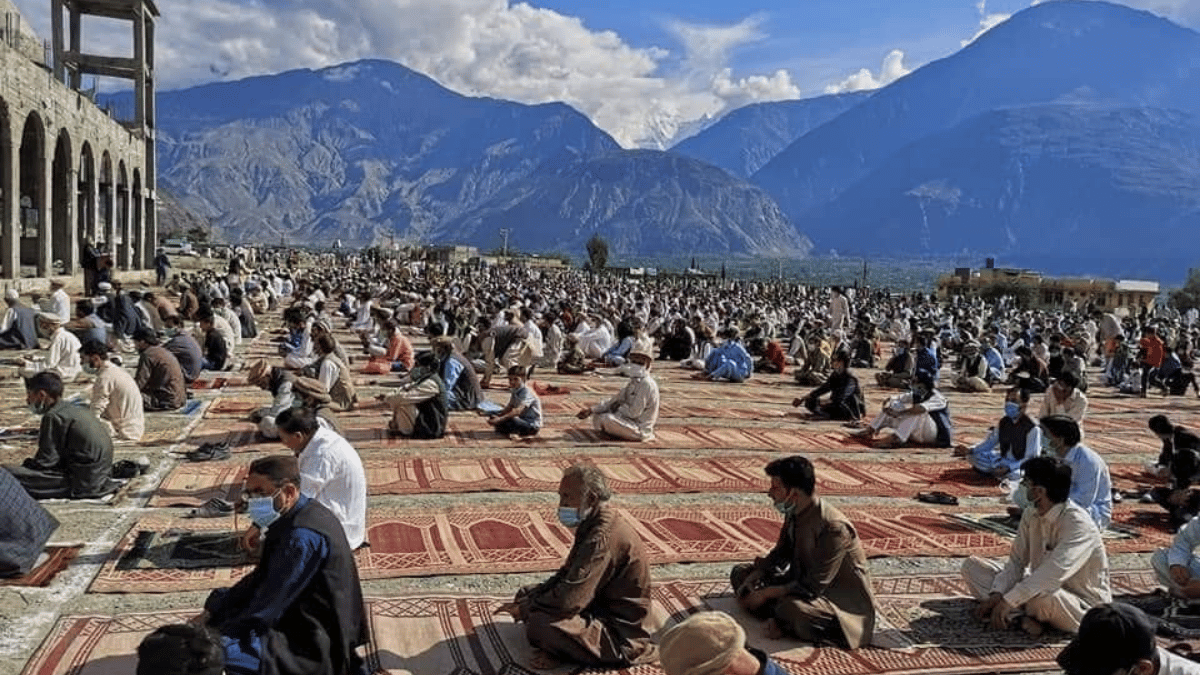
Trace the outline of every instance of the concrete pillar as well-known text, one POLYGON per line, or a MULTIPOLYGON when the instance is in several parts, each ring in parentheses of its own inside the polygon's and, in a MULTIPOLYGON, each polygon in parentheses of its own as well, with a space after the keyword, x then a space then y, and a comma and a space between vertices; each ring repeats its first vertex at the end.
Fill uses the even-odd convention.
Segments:
POLYGON ((119 261, 113 261, 123 270, 132 270, 134 241, 132 237, 131 215, 131 198, 129 185, 120 185, 118 192, 118 227, 121 233, 122 244, 119 261))
POLYGON ((74 275, 80 268, 82 258, 76 223, 76 205, 75 190, 78 180, 78 171, 73 159, 64 180, 68 181, 64 189, 65 197, 60 204, 55 204, 54 209, 63 208, 67 211, 61 215, 64 225, 59 232, 55 232, 52 236, 64 236, 67 240, 61 250, 65 251, 67 255, 63 259, 65 275, 74 275))
POLYGON ((113 256, 114 267, 118 262, 116 256, 115 239, 117 215, 115 209, 115 202, 116 186, 112 183, 101 185, 99 196, 104 202, 105 208, 100 211, 107 214, 100 224, 101 230, 100 235, 106 245, 107 249, 113 256))
POLYGON ((85 211, 81 216, 85 225, 85 237, 91 239, 93 243, 97 242, 99 217, 98 210, 99 206, 98 177, 95 157, 93 157, 93 166, 89 180, 83 188, 85 192, 85 211))
POLYGON ((20 242, 19 219, 19 195, 20 131, 14 128, 16 118, 11 115, 6 121, 9 127, 7 131, 8 145, 0 149, 0 162, 4 162, 4 171, 0 173, 0 189, 3 193, 4 198, 0 205, 0 267, 2 267, 2 278, 13 279, 19 278, 19 260, 20 242))
POLYGON ((55 147, 54 139, 49 134, 50 127, 48 124, 43 138, 41 158, 42 170, 39 177, 38 197, 32 207, 38 212, 37 277, 50 277, 53 273, 52 229, 53 231, 52 188, 53 159, 55 147))

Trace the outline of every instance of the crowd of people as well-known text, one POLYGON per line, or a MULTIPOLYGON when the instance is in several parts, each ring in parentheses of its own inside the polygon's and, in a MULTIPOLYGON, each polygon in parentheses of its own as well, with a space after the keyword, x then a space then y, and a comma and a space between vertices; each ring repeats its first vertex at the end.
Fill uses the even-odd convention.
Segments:
MULTIPOLYGON (((1127 316, 1092 306, 1030 311, 1011 304, 765 282, 701 279, 597 277, 582 271, 374 264, 362 257, 346 256, 319 269, 254 271, 238 258, 225 274, 175 275, 158 291, 105 281, 74 307, 61 287, 28 306, 9 293, 0 344, 21 350, 48 340, 49 356, 25 364, 27 403, 41 419, 37 454, 7 472, 33 499, 98 497, 113 492, 112 443, 141 439, 145 414, 180 409, 199 373, 244 367, 248 383, 263 390, 262 406, 251 414, 260 434, 291 451, 253 462, 239 503, 209 503, 195 515, 224 515, 242 508, 252 523, 240 543, 257 554, 256 570, 232 588, 214 592, 191 625, 163 628, 142 643, 140 672, 166 673, 182 651, 228 673, 358 673, 366 626, 352 551, 366 544, 367 484, 359 455, 338 431, 337 414, 359 406, 353 373, 396 374, 396 387, 378 397, 388 409, 387 433, 414 439, 440 439, 455 412, 481 414, 495 432, 518 441, 536 436, 545 425, 535 372, 603 372, 626 380, 617 395, 578 410, 576 418, 619 443, 653 440, 661 401, 655 371, 682 367, 698 379, 736 387, 756 377, 786 378, 810 390, 793 401, 814 420, 844 423, 875 448, 941 447, 1008 488, 1018 531, 1007 560, 966 559, 961 574, 979 603, 975 615, 996 630, 1065 630, 1085 645, 1119 623, 1132 636, 1147 619, 1113 599, 1101 533, 1111 521, 1115 492, 1105 460, 1085 443, 1089 391, 1106 386, 1135 396, 1200 394, 1191 371, 1200 346, 1197 312, 1161 307, 1127 316), (983 439, 958 439, 945 388, 967 397, 1004 392, 996 424, 983 439), (278 314, 285 329, 276 358, 241 364, 241 342, 256 337, 258 318, 278 314), (876 369, 875 384, 897 391, 874 412, 864 397, 855 369, 876 369), (64 399, 64 386, 84 373, 94 379, 88 407, 64 399), (486 396, 495 377, 507 378, 507 398, 493 403, 486 396), (137 352, 133 375, 123 368, 123 354, 137 352)), ((603 473, 588 463, 567 468, 559 486, 559 520, 576 539, 560 571, 542 583, 522 589, 498 611, 523 624, 538 669, 564 662, 593 667, 624 666, 660 659, 668 673, 779 673, 766 655, 747 646, 740 626, 726 615, 702 613, 653 640, 648 558, 637 528, 615 507, 603 473)), ((815 467, 805 456, 791 456, 767 464, 768 496, 785 520, 770 554, 731 570, 730 583, 742 610, 763 620, 767 634, 852 649, 871 643, 878 611, 865 554, 853 522, 817 494, 815 467)), ((1200 508, 1200 438, 1162 415, 1146 422, 1164 446, 1145 471, 1170 484, 1135 496, 1161 504, 1179 530, 1175 546, 1152 559, 1163 585, 1181 600, 1200 599, 1200 527, 1194 519, 1200 508)), ((1064 651, 1067 672, 1100 675, 1086 646, 1064 651)), ((1166 656, 1131 645, 1128 666, 1162 668, 1166 656)), ((1170 657, 1170 672, 1200 672, 1170 657)))

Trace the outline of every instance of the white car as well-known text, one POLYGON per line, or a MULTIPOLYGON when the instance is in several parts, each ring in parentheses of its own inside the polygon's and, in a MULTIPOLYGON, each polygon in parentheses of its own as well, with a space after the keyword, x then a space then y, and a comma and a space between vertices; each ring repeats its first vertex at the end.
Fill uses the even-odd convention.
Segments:
POLYGON ((184 239, 168 239, 163 242, 161 248, 169 255, 197 256, 199 254, 194 251, 190 242, 184 239))

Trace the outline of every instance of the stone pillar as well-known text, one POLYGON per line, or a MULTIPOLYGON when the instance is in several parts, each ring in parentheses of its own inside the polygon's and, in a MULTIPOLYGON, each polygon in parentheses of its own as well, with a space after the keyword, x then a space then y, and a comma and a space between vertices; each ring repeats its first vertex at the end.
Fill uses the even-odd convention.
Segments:
POLYGON ((85 225, 84 229, 86 238, 90 239, 94 244, 98 239, 98 225, 99 219, 98 210, 99 206, 98 177, 95 166, 96 162, 93 157, 93 168, 91 172, 90 179, 83 187, 85 198, 85 211, 81 216, 82 221, 85 225))
POLYGON ((15 117, 11 116, 6 121, 9 126, 7 136, 10 142, 8 147, 0 148, 0 162, 4 162, 4 171, 0 173, 1 179, 0 190, 3 194, 3 200, 0 204, 0 267, 2 267, 2 277, 6 279, 19 279, 20 245, 19 212, 20 195, 19 191, 20 135, 18 130, 13 128, 15 117))
POLYGON ((118 218, 117 226, 122 234, 122 244, 119 261, 113 260, 123 270, 132 270, 134 242, 132 238, 131 215, 131 197, 129 184, 119 185, 117 198, 118 206, 117 214, 118 218))
POLYGON ((103 212, 107 212, 107 217, 99 224, 101 229, 100 236, 105 243, 107 249, 113 256, 114 267, 118 264, 117 253, 115 246, 115 239, 117 215, 115 209, 115 199, 116 187, 114 183, 100 185, 100 199, 104 200, 105 208, 103 212))
POLYGON ((39 177, 40 186, 38 192, 38 198, 32 207, 38 212, 37 277, 50 277, 53 273, 53 251, 52 247, 53 213, 52 209, 53 161, 55 145, 50 134, 51 125, 46 125, 42 147, 42 170, 39 177))
POLYGON ((80 270, 82 257, 76 224, 76 187, 78 180, 78 171, 73 160, 66 176, 65 198, 62 204, 55 205, 55 208, 63 208, 67 211, 62 215, 64 226, 61 232, 53 236, 64 235, 68 238, 64 249, 67 253, 63 260, 65 274, 74 275, 80 270))

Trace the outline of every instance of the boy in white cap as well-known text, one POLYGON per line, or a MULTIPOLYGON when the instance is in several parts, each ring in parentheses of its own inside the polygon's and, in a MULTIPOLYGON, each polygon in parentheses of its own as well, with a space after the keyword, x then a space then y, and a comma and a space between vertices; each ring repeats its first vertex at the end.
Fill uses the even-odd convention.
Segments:
POLYGON ((660 397, 657 383, 649 372, 653 361, 651 345, 647 339, 636 341, 627 356, 629 363, 623 369, 630 380, 615 397, 594 407, 581 409, 577 414, 577 418, 582 420, 592 417, 595 429, 617 439, 640 442, 654 440, 654 429, 660 408, 660 397))
POLYGON ((763 652, 746 646, 744 629, 730 616, 722 612, 709 611, 695 614, 668 630, 661 638, 659 649, 660 663, 666 675, 783 675, 787 672, 763 652))

